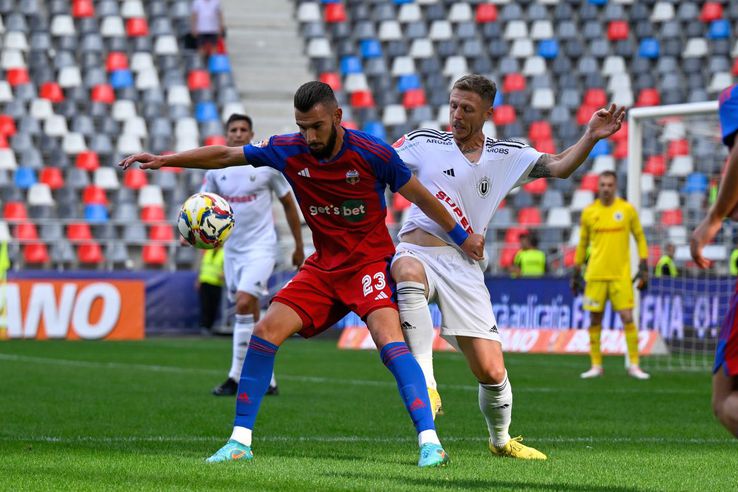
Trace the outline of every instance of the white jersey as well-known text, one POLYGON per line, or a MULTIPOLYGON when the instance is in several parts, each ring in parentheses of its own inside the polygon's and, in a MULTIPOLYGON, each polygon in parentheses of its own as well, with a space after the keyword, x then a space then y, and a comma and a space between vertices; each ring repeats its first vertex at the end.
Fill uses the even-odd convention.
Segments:
MULTIPOLYGON (((456 144, 451 133, 428 129, 421 129, 409 133, 393 144, 400 157, 429 191, 439 199, 460 225, 470 233, 485 234, 490 220, 501 202, 511 189, 525 182, 531 169, 542 154, 526 144, 509 140, 496 140, 487 136, 478 163, 471 163, 463 154, 456 144)), ((452 245, 456 245, 436 222, 426 216, 416 205, 412 204, 400 231, 400 236, 416 229, 421 229, 452 245)))
POLYGON ((272 251, 276 250, 277 239, 272 212, 272 190, 281 198, 291 191, 289 185, 281 174, 271 168, 263 167, 256 168, 250 165, 246 165, 214 170, 210 170, 206 173, 202 191, 212 192, 220 195, 228 201, 234 211, 235 226, 224 247, 227 258, 234 254, 246 253, 251 250, 268 248, 272 251))

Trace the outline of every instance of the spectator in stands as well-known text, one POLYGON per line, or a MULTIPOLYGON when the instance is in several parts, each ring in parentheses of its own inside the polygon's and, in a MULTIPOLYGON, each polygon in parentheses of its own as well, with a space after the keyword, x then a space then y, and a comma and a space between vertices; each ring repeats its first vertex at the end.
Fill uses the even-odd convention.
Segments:
POLYGON ((191 33, 196 40, 198 48, 201 54, 208 56, 215 52, 217 45, 219 36, 223 36, 223 30, 224 24, 220 0, 194 0, 192 4, 191 25, 191 33))
POLYGON ((674 262, 675 246, 670 243, 665 246, 665 252, 658 261, 655 270, 655 277, 660 277, 664 276, 669 277, 678 277, 678 270, 674 262))
POLYGON ((199 292, 200 308, 200 328, 202 334, 211 334, 215 321, 218 316, 218 311, 221 305, 222 289, 224 282, 224 249, 218 248, 204 251, 201 258, 198 278, 196 284, 199 292))
POLYGON ((738 248, 734 248, 731 253, 730 258, 729 271, 731 276, 738 276, 738 248))
POLYGON ((527 277, 543 276, 546 272, 546 254, 538 248, 538 241, 536 236, 529 232, 524 234, 520 235, 521 248, 515 255, 512 267, 512 275, 516 277, 520 276, 527 277))

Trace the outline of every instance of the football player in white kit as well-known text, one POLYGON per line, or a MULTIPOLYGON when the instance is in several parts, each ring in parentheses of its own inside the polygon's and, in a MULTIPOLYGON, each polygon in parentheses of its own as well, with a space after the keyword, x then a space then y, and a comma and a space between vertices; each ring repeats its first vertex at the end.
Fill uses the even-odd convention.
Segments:
MULTIPOLYGON (((428 306, 428 299, 436 300, 442 313, 441 335, 466 357, 470 369, 479 382, 478 403, 489 430, 489 449, 495 455, 531 459, 546 459, 546 455, 521 443, 521 438, 511 438, 508 432, 511 420, 512 392, 504 362, 500 336, 483 275, 484 266, 468 260, 454 245, 453 241, 416 207, 412 205, 399 234, 400 242, 390 271, 396 282, 402 327, 409 346, 424 372, 434 410, 440 409, 441 403, 436 387, 432 359, 433 326, 428 306)), ((523 143, 486 137, 483 132, 483 124, 491 119, 496 88, 494 83, 479 75, 467 75, 455 82, 450 95, 450 132, 423 129, 408 133, 393 145, 404 162, 413 170, 420 182, 441 200, 467 231, 484 235, 494 212, 511 189, 528 180, 547 177, 566 178, 583 163, 598 140, 608 137, 620 129, 625 110, 614 105, 596 112, 592 117, 583 136, 576 144, 559 154, 543 154, 523 143)))
MULTIPOLYGON (((235 395, 241 370, 252 333, 260 313, 259 298, 267 294, 267 282, 273 271, 277 258, 277 239, 272 212, 272 191, 276 194, 282 204, 296 246, 292 258, 293 266, 299 267, 305 259, 298 210, 289 185, 280 173, 268 167, 255 167, 248 165, 207 171, 202 191, 214 192, 224 197, 232 207, 235 219, 235 226, 224 246, 225 254, 224 269, 227 292, 236 309, 233 337, 232 363, 226 381, 212 390, 215 396, 235 395)), ((249 144, 253 136, 252 120, 246 115, 232 114, 226 123, 227 145, 233 147, 249 144)), ((267 394, 278 394, 276 380, 273 375, 267 394)))

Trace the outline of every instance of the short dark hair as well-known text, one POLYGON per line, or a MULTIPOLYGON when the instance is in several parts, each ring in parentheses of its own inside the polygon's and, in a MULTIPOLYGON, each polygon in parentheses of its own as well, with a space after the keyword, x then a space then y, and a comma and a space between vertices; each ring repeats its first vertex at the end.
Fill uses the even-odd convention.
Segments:
POLYGON ((528 231, 519 235, 519 239, 522 241, 523 238, 527 238, 532 246, 537 249, 538 243, 538 239, 536 235, 532 232, 528 231))
POLYGON ((307 112, 317 104, 337 104, 337 100, 332 89, 328 84, 318 81, 311 81, 300 86, 295 93, 294 98, 294 107, 301 112, 307 112))
POLYGON ((482 75, 473 74, 463 76, 454 83, 452 89, 473 92, 479 95, 484 101, 488 102, 491 106, 495 98, 497 90, 495 83, 482 75))
POLYGON ((618 180, 617 175, 614 171, 608 170, 601 172, 599 176, 600 177, 611 177, 616 181, 618 180))
POLYGON ((249 116, 242 114, 236 113, 232 113, 229 117, 226 123, 226 131, 231 124, 237 121, 246 121, 248 124, 251 131, 253 131, 253 125, 252 120, 249 116))

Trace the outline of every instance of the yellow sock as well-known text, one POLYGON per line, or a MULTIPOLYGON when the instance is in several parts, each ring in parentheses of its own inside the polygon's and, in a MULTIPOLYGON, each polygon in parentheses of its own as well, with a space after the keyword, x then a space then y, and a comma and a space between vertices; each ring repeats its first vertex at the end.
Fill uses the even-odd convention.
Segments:
POLYGON ((634 323, 632 322, 625 324, 624 328, 627 347, 629 356, 630 364, 637 366, 639 365, 638 340, 638 331, 634 323))
POLYGON ((593 325, 589 327, 590 349, 590 354, 591 362, 592 366, 602 366, 602 358, 600 345, 601 333, 601 325, 593 325))

